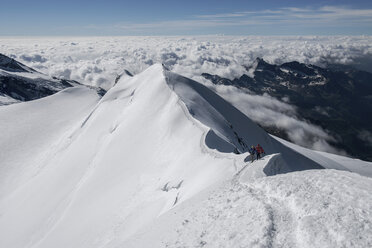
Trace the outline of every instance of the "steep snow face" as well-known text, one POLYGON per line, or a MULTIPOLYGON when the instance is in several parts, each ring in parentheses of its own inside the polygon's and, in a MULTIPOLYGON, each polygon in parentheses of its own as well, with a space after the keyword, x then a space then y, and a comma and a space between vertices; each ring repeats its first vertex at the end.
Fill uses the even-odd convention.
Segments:
POLYGON ((221 152, 231 152, 234 150, 242 153, 247 152, 250 146, 260 144, 268 154, 275 153, 282 153, 281 165, 274 170, 266 170, 270 175, 300 170, 324 168, 321 165, 285 146, 271 137, 246 116, 211 90, 204 86, 192 80, 171 72, 165 70, 165 75, 169 86, 176 92, 192 116, 210 129, 205 141, 206 145, 221 152))
POLYGON ((329 153, 318 151, 311 150, 297 145, 284 140, 274 136, 273 137, 286 146, 292 149, 297 151, 312 160, 320 164, 325 168, 330 169, 343 170, 348 171, 355 172, 363 176, 372 177, 372 162, 362 161, 362 160, 350 158, 329 153))

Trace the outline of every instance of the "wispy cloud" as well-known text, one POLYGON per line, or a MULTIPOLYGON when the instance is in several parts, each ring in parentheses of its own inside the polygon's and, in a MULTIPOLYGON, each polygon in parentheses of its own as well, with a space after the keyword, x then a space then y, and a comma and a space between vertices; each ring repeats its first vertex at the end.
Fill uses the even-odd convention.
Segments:
POLYGON ((210 19, 233 18, 237 19, 242 17, 247 18, 260 18, 264 19, 268 17, 275 17, 279 19, 286 20, 290 19, 295 20, 321 19, 330 21, 331 20, 345 20, 351 18, 356 19, 362 22, 369 21, 372 17, 372 9, 354 9, 345 7, 333 6, 325 6, 318 8, 307 8, 287 7, 271 10, 271 9, 255 11, 248 11, 229 13, 220 14, 204 15, 199 15, 195 17, 202 19, 210 19))
POLYGON ((314 26, 321 26, 325 25, 336 26, 354 25, 357 23, 364 25, 372 26, 372 9, 355 9, 346 7, 334 6, 325 6, 318 8, 306 8, 288 7, 276 9, 269 9, 254 11, 244 11, 228 13, 221 13, 206 15, 198 15, 192 16, 188 19, 170 20, 142 23, 119 23, 113 27, 120 30, 131 31, 166 29, 164 30, 175 29, 192 29, 216 27, 230 27, 234 26, 238 27, 245 26, 267 26, 292 25, 297 26, 301 25, 314 26))
POLYGON ((163 21, 159 22, 137 23, 124 23, 116 24, 115 27, 116 28, 124 30, 134 30, 139 31, 137 30, 154 29, 170 29, 179 28, 184 29, 191 28, 220 27, 233 26, 254 25, 258 25, 263 23, 258 20, 223 20, 218 18, 212 19, 206 19, 185 20, 163 21))

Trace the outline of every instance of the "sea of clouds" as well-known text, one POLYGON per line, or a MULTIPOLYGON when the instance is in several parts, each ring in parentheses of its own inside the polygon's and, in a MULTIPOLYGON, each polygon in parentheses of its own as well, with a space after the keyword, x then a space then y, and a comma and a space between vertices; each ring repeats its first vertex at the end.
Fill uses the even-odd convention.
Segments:
POLYGON ((352 65, 362 69, 372 71, 372 36, 366 36, 323 36, 301 37, 292 36, 288 37, 250 36, 246 37, 216 36, 207 36, 205 37, 82 37, 18 38, 0 38, 0 53, 10 56, 49 75, 71 79, 87 84, 108 88, 112 85, 116 75, 127 69, 133 73, 138 73, 155 63, 163 63, 173 71, 195 79, 203 72, 215 74, 232 79, 246 73, 245 66, 249 66, 259 56, 269 62, 278 64, 295 60, 301 62, 324 66, 328 64, 341 64, 352 65))
POLYGON ((301 62, 323 66, 330 64, 350 65, 360 69, 372 72, 372 36, 312 36, 302 37, 294 36, 286 37, 252 36, 242 37, 220 36, 207 36, 203 37, 52 37, 34 38, 4 37, 0 38, 0 52, 16 59, 46 74, 63 78, 76 80, 85 84, 102 87, 108 89, 112 86, 116 77, 126 69, 135 74, 140 72, 155 63, 162 63, 173 71, 208 85, 259 124, 275 126, 285 130, 291 140, 298 144, 318 150, 341 153, 328 144, 336 138, 329 135, 327 131, 297 118, 296 108, 290 105, 290 100, 282 101, 266 95, 261 96, 253 95, 230 86, 214 86, 199 75, 204 72, 232 79, 246 73, 246 66, 250 66, 256 58, 260 57, 271 63, 279 64, 295 60, 301 62))

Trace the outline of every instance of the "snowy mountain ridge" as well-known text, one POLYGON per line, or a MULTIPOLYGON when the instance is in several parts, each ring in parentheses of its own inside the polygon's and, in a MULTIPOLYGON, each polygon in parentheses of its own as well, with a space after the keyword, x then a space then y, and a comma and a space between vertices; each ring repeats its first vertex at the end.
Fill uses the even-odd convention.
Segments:
MULTIPOLYGON (((61 79, 43 74, 15 60, 0 53, 0 105, 6 105, 19 102, 33 100, 48 96, 70 87, 81 86, 77 81, 61 79)), ((88 86, 86 86, 96 90, 98 94, 103 95, 106 91, 100 88, 88 86)))
MULTIPOLYGON (((330 158, 324 163, 328 155, 312 157, 311 151, 304 153, 271 137, 246 116, 205 86, 167 70, 157 64, 134 76, 124 72, 115 85, 101 99, 95 90, 84 87, 73 87, 48 97, 33 101, 0 107, 0 118, 12 117, 0 123, 0 132, 6 134, 0 141, 0 247, 7 247, 194 247, 263 247, 312 247, 314 237, 321 237, 317 244, 326 247, 353 244, 357 247, 368 246, 372 241, 368 226, 372 225, 372 198, 368 192, 372 184, 372 179, 350 172, 323 169, 330 168, 353 170, 352 164, 359 164, 358 160, 330 158), (248 146, 260 143, 268 155, 252 164, 246 161, 248 146), (349 203, 353 207, 344 210, 349 203), (339 214, 339 220, 333 215, 339 214)), ((365 163, 365 171, 372 171, 371 163, 365 163)))
POLYGON ((15 72, 25 72, 32 73, 36 72, 35 70, 13 59, 9 57, 2 54, 0 54, 0 69, 15 72))

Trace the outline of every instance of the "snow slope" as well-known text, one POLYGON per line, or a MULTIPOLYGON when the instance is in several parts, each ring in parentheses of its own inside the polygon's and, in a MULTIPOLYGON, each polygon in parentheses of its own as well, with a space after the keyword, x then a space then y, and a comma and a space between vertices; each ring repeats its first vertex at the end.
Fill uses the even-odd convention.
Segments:
POLYGON ((372 162, 364 161, 358 159, 350 158, 343 156, 341 156, 334 154, 308 149, 289 142, 278 137, 272 136, 273 137, 283 144, 299 152, 310 159, 320 164, 324 167, 329 169, 333 169, 349 171, 355 172, 363 176, 372 177, 372 162))
POLYGON ((0 144, 0 159, 1 163, 0 172, 0 199, 14 190, 34 176, 49 162, 49 158, 53 155, 54 149, 66 136, 71 128, 75 125, 80 122, 83 117, 88 114, 98 101, 99 97, 95 91, 83 86, 73 88, 64 90, 54 95, 27 103, 22 103, 6 106, 0 106, 0 131, 1 135, 0 144))
MULTIPOLYGON (((0 204, 0 213, 1 247, 90 247, 99 246, 119 236, 122 238, 128 236, 163 212, 169 209, 177 202, 181 202, 210 185, 234 174, 234 157, 227 156, 216 159, 217 155, 202 146, 207 128, 192 121, 180 104, 179 99, 169 88, 165 81, 161 66, 154 66, 134 78, 122 77, 115 87, 106 94, 79 127, 71 129, 69 134, 47 159, 48 163, 30 181, 26 182, 10 194, 2 196, 0 204)), ((4 189, 7 193, 13 190, 4 189)))
MULTIPOLYGON (((309 170, 302 172, 296 172, 269 177, 249 177, 248 182, 243 176, 224 183, 173 209, 159 218, 151 225, 124 242, 113 247, 214 247, 327 247, 371 247, 372 241, 372 198, 370 191, 372 180, 354 173, 332 170, 309 170)), ((270 158, 252 165, 257 169, 266 163, 270 158)))
MULTIPOLYGON (((279 238, 287 240, 290 223, 272 221, 287 215, 293 219, 299 216, 306 216, 299 210, 310 211, 307 204, 322 202, 329 193, 329 186, 335 190, 342 180, 342 174, 349 178, 347 183, 350 190, 345 201, 339 200, 345 191, 335 191, 334 209, 341 210, 349 201, 355 203, 350 210, 356 218, 344 220, 348 223, 335 231, 342 233, 356 223, 364 223, 365 228, 353 229, 364 235, 371 221, 371 200, 366 191, 372 184, 370 179, 346 172, 320 170, 323 166, 279 142, 267 134, 244 115, 210 90, 196 82, 168 71, 160 65, 153 65, 143 72, 134 76, 124 73, 113 88, 97 103, 97 95, 91 96, 89 89, 73 88, 40 100, 0 108, 0 116, 20 112, 26 120, 18 120, 18 115, 12 115, 12 119, 0 124, 0 129, 8 134, 4 142, 0 144, 0 161, 8 161, 6 166, 0 166, 1 182, 0 187, 0 247, 153 247, 165 247, 161 240, 166 233, 167 244, 174 248, 183 244, 191 246, 202 246, 216 242, 224 246, 222 231, 218 226, 225 227, 224 232, 233 234, 237 226, 246 226, 245 231, 234 237, 236 247, 245 246, 247 239, 241 236, 255 234, 255 244, 265 244, 273 246, 298 244, 295 237, 288 241, 275 241, 274 228, 284 232, 279 238), (268 156, 254 164, 245 163, 247 146, 258 143, 264 147, 268 156), (178 237, 167 231, 176 227, 183 216, 196 216, 196 224, 180 231, 178 237), (212 233, 206 241, 194 243, 194 233, 204 229, 204 223, 212 227, 212 233), (293 193, 293 201, 304 200, 297 210, 280 209, 293 193), (243 210, 246 203, 251 212, 243 218, 230 219, 243 210), (365 200, 358 205, 355 201, 358 190, 365 200), (235 205, 231 201, 235 195, 241 195, 242 200, 235 205), (279 173, 308 170, 314 170, 274 176, 279 173), (328 175, 334 176, 335 180, 328 182, 328 175), (280 198, 276 204, 270 205, 270 201, 280 198), (310 185, 315 183, 314 189, 308 190, 310 185), (313 196, 311 192, 318 192, 320 196, 313 196), (269 194, 280 195, 271 199, 269 194), (262 225, 264 230, 255 232, 262 225), (225 210, 217 208, 226 206, 225 210), (254 224, 252 229, 249 220, 254 224)), ((312 222, 305 222, 309 224, 300 235, 309 235, 309 239, 313 238, 312 222)), ((362 245, 371 240, 368 234, 355 241, 357 245, 362 245)), ((324 237, 324 244, 332 243, 335 239, 329 235, 324 237)), ((338 221, 327 212, 326 218, 338 221)), ((314 217, 315 222, 324 215, 320 214, 314 217)))
POLYGON ((274 168, 266 168, 265 173, 272 175, 274 174, 300 170, 324 168, 321 165, 288 148, 268 135, 264 130, 260 128, 246 116, 208 88, 192 80, 166 70, 165 74, 168 84, 178 95, 193 117, 210 128, 205 140, 205 144, 212 149, 216 149, 221 152, 232 152, 234 148, 241 153, 247 152, 249 146, 259 144, 263 146, 267 154, 276 153, 281 153, 281 166, 274 168), (229 145, 232 149, 226 149, 229 145))

